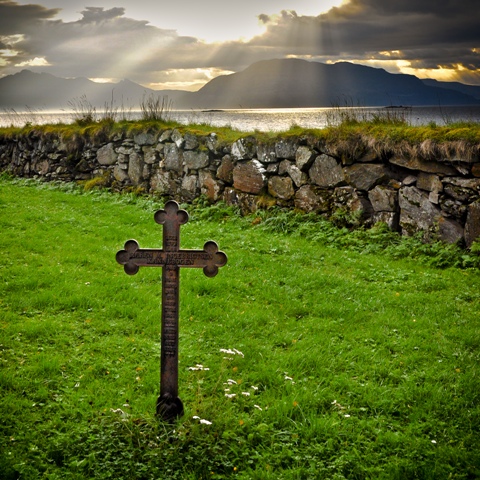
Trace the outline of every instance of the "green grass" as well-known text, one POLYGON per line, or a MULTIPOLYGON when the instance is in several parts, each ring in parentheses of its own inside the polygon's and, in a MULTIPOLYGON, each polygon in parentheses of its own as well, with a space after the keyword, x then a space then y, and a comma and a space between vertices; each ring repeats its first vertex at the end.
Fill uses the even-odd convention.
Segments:
POLYGON ((215 278, 206 278, 199 269, 184 269, 181 274, 179 391, 187 412, 173 427, 158 421, 154 415, 159 386, 160 269, 142 268, 136 276, 126 276, 114 256, 128 238, 135 238, 142 247, 161 247, 161 228, 153 220, 153 212, 163 205, 154 199, 114 195, 93 190, 85 193, 70 185, 58 186, 0 179, 0 478, 5 479, 282 479, 467 479, 480 478, 480 320, 480 271, 476 268, 440 268, 433 265, 473 265, 474 255, 461 261, 462 253, 402 240, 380 229, 371 234, 332 227, 315 219, 278 211, 243 219, 224 207, 188 207, 192 219, 180 229, 182 248, 201 248, 206 239, 215 239, 230 259, 215 278), (224 352, 220 349, 238 349, 243 355, 224 352), (200 363, 206 369, 190 370, 200 363))

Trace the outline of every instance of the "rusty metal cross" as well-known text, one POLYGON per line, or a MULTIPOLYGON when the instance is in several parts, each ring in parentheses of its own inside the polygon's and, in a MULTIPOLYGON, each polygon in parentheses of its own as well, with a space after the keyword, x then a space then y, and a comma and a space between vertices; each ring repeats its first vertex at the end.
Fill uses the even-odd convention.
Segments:
POLYGON ((227 255, 218 249, 217 243, 208 240, 204 245, 203 250, 180 250, 180 226, 188 222, 188 212, 180 209, 176 201, 168 201, 163 209, 156 212, 154 216, 156 223, 163 225, 163 249, 140 249, 138 243, 134 240, 129 240, 125 243, 124 248, 116 254, 116 261, 124 266, 125 272, 130 275, 136 274, 141 266, 162 267, 162 316, 161 341, 160 395, 157 401, 156 411, 158 416, 168 421, 175 419, 183 414, 183 405, 178 395, 178 336, 179 302, 179 267, 196 268, 202 268, 206 276, 213 277, 218 273, 218 268, 224 266, 227 262, 227 255))

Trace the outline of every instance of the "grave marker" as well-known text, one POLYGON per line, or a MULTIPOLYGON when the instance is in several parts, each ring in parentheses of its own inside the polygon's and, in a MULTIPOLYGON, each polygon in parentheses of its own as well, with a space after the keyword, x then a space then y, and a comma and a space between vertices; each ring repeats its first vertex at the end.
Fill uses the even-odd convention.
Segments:
POLYGON ((123 249, 116 254, 116 261, 124 266, 125 272, 130 275, 136 274, 141 266, 162 267, 162 315, 161 340, 160 396, 157 401, 156 411, 159 416, 169 421, 183 414, 183 405, 178 395, 178 330, 179 308, 179 269, 183 267, 192 268, 202 268, 206 276, 213 277, 218 273, 218 268, 224 266, 227 262, 227 255, 218 249, 217 243, 208 240, 204 245, 203 250, 180 250, 180 226, 188 222, 188 213, 184 210, 180 210, 176 201, 168 201, 163 209, 156 212, 154 216, 156 223, 163 225, 163 249, 140 249, 138 243, 134 240, 128 240, 125 244, 123 249))

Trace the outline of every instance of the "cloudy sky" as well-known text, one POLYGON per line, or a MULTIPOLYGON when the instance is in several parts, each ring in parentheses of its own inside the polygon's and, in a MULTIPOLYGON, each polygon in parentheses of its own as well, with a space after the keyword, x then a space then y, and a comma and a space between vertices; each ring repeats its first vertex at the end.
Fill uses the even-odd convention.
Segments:
POLYGON ((60 77, 87 77, 96 81, 118 81, 127 78, 150 88, 196 90, 216 76, 241 70, 259 60, 293 57, 322 62, 348 61, 383 68, 393 73, 410 73, 421 77, 480 85, 480 21, 479 0, 159 0, 39 0, 0 0, 0 77, 28 69, 38 72, 47 72, 60 77))

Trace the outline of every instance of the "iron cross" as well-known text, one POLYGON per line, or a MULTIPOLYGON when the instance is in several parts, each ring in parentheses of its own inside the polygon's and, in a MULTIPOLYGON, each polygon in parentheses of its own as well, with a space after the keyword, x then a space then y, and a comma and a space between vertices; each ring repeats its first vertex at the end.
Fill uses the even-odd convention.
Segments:
POLYGON ((176 201, 168 201, 163 210, 157 211, 154 215, 155 222, 163 226, 163 249, 140 249, 138 243, 134 240, 129 240, 125 243, 124 248, 116 254, 116 261, 124 266, 125 272, 130 275, 136 274, 141 266, 162 267, 162 311, 161 344, 160 395, 157 401, 156 414, 165 420, 170 421, 183 414, 183 405, 178 395, 178 336, 179 302, 179 267, 196 268, 202 268, 206 276, 213 277, 218 273, 218 268, 224 266, 227 262, 227 255, 218 249, 217 243, 208 240, 204 245, 203 250, 180 250, 180 226, 188 222, 189 216, 185 210, 180 209, 176 201))

